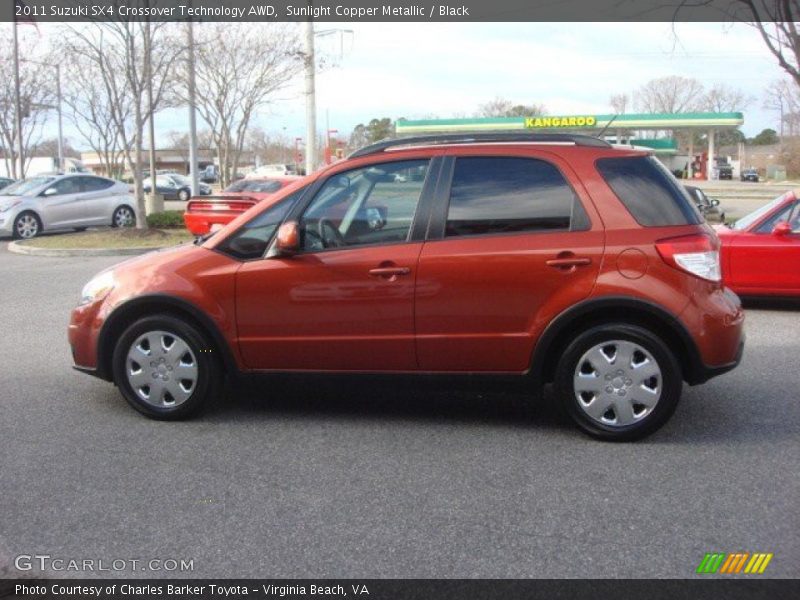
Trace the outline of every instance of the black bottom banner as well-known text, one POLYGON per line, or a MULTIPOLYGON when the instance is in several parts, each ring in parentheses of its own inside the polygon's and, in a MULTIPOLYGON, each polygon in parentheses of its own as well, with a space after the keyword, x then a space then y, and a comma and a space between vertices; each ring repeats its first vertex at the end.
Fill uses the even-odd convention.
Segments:
POLYGON ((446 580, 416 579, 383 580, 379 579, 299 580, 248 579, 244 580, 204 580, 38 579, 0 580, 0 598, 63 600, 98 598, 106 600, 164 599, 307 600, 327 600, 338 598, 379 600, 430 599, 506 600, 510 599, 549 600, 592 598, 616 600, 635 599, 658 600, 675 600, 699 598, 716 598, 728 600, 800 598, 800 580, 751 579, 633 580, 502 580, 456 579, 446 580))

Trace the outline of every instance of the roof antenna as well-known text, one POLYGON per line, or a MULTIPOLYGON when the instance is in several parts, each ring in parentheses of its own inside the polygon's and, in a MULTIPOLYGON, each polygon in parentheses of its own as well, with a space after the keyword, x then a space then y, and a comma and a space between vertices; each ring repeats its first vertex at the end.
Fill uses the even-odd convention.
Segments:
MULTIPOLYGON (((595 137, 599 139, 604 135, 611 125, 616 119, 619 115, 619 113, 617 113, 611 118, 599 134, 595 137)), ((618 139, 617 141, 618 145, 620 142, 618 139)))

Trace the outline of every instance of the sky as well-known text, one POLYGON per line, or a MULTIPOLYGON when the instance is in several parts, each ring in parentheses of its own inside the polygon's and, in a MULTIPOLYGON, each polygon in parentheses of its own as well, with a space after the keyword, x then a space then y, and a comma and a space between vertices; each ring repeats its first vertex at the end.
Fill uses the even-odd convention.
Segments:
MULTIPOLYGON (((345 29, 349 32, 318 37, 318 51, 335 64, 317 74, 317 122, 320 135, 328 126, 348 135, 354 126, 375 117, 438 118, 474 116, 479 106, 499 96, 520 104, 544 104, 550 114, 594 114, 611 112, 608 100, 613 93, 633 93, 650 79, 673 75, 698 78, 707 88, 718 82, 745 91, 754 101, 742 108, 745 118, 743 130, 750 137, 767 127, 777 128, 777 115, 762 108, 764 91, 770 82, 785 76, 753 27, 742 24, 704 23, 316 23, 316 30, 345 29)), ((254 123, 289 140, 305 136, 305 105, 302 74, 257 115, 254 123)), ((187 109, 174 109, 157 114, 156 125, 159 146, 168 132, 188 130, 187 109)), ((76 147, 84 147, 74 129, 67 124, 65 134, 76 147)), ((46 38, 49 27, 44 25, 42 35, 46 38)))

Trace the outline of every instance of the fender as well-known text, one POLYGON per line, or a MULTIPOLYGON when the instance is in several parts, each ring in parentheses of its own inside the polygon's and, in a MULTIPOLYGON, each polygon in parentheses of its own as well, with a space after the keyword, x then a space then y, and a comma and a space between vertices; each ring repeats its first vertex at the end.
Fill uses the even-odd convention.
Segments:
POLYGON ((149 305, 171 308, 189 315, 210 337, 215 346, 219 351, 227 374, 233 377, 237 377, 239 373, 239 368, 229 344, 214 321, 199 308, 192 303, 182 298, 166 294, 149 294, 133 298, 115 307, 113 311, 106 319, 98 335, 97 362, 97 376, 112 382, 112 373, 111 358, 113 354, 114 344, 119 335, 128 324, 126 317, 130 315, 140 316, 148 314, 152 311, 146 310, 149 305), (115 331, 118 335, 112 335, 115 331))
POLYGON ((551 379, 560 353, 553 355, 552 350, 560 351, 564 341, 561 336, 583 321, 591 321, 594 312, 600 317, 613 311, 624 311, 621 320, 636 321, 636 315, 646 315, 650 320, 654 320, 682 345, 685 352, 676 357, 682 368, 684 377, 689 384, 701 383, 709 378, 705 374, 706 368, 701 359, 699 351, 693 339, 685 327, 674 314, 658 304, 639 298, 627 296, 603 296, 582 301, 559 314, 547 327, 535 345, 531 360, 529 373, 535 381, 543 383, 551 379))

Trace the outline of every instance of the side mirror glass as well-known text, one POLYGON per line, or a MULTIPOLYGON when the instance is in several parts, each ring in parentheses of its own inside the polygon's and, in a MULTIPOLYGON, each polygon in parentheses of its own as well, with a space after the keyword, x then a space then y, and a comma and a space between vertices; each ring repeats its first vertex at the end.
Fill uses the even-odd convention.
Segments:
POLYGON ((787 222, 778 222, 774 227, 772 233, 777 236, 783 236, 791 234, 792 230, 790 224, 787 222))
POLYGON ((295 255, 300 249, 300 229, 299 224, 295 221, 290 221, 281 225, 278 230, 276 242, 276 248, 278 255, 286 257, 295 255))

